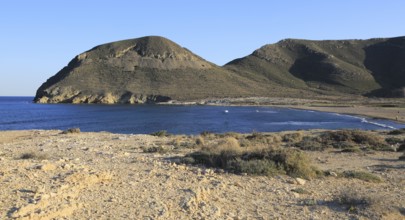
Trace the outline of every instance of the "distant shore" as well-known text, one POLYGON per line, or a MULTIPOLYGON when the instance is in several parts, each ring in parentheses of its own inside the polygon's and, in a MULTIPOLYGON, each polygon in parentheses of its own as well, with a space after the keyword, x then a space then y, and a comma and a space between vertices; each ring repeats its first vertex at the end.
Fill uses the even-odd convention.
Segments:
POLYGON ((405 108, 396 107, 381 107, 359 106, 344 106, 338 107, 316 106, 278 106, 281 107, 287 107, 296 109, 311 110, 326 112, 330 112, 353 115, 363 116, 380 119, 386 119, 403 123, 405 123, 405 108))
POLYGON ((339 99, 335 100, 330 98, 317 100, 292 98, 283 98, 253 97, 248 98, 234 98, 212 99, 193 101, 173 101, 165 103, 160 103, 158 104, 171 105, 199 105, 240 106, 262 106, 299 109, 319 111, 362 116, 380 119, 386 119, 398 122, 405 123, 405 99, 368 99, 360 98, 352 100, 343 100, 339 99))

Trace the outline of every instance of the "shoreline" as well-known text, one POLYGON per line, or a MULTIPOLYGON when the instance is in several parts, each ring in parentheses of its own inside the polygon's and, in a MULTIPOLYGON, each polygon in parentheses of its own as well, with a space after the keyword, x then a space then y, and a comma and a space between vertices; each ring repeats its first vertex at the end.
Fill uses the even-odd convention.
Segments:
POLYGON ((178 101, 174 100, 170 102, 160 103, 155 103, 161 105, 200 105, 223 106, 250 106, 271 107, 288 108, 306 110, 310 110, 351 115, 356 116, 362 116, 375 119, 385 119, 400 123, 405 124, 405 99, 361 99, 359 98, 351 100, 331 99, 322 99, 314 100, 295 98, 281 98, 277 97, 273 98, 263 97, 250 97, 248 98, 235 98, 213 99, 209 99, 193 101, 178 101))
POLYGON ((379 107, 358 106, 352 107, 345 106, 339 107, 313 106, 283 106, 273 105, 279 107, 284 107, 302 110, 311 110, 315 111, 335 113, 356 116, 360 116, 374 119, 378 119, 389 120, 398 123, 405 124, 405 108, 401 108, 398 114, 398 111, 387 108, 379 107))

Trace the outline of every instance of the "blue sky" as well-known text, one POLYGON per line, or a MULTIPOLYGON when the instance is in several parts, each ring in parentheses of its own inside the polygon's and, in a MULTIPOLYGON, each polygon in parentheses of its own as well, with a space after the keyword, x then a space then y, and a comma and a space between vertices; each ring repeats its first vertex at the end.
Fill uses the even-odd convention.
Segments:
POLYGON ((195 1, 179 0, 150 0, 146 1, 104 0, 35 0, 1 0, 0 5, 0 96, 34 96, 38 87, 67 64, 74 56, 99 44, 120 40, 150 35, 164 36, 187 48, 209 61, 222 65, 236 58, 246 56, 263 45, 276 42, 285 38, 295 38, 319 40, 326 39, 363 39, 379 37, 405 36, 405 1, 401 0, 380 1, 374 0, 341 0, 337 1, 315 0, 298 1, 288 0, 255 0, 247 1, 215 0, 195 1))

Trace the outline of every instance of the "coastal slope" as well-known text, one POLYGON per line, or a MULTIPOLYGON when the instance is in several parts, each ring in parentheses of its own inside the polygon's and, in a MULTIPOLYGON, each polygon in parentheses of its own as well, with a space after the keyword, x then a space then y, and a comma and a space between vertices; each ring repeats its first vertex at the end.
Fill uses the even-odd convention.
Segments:
POLYGON ((336 95, 360 95, 368 97, 405 97, 405 62, 405 36, 395 38, 380 38, 365 40, 333 40, 317 41, 293 39, 286 39, 274 44, 268 44, 254 51, 251 55, 232 61, 225 65, 225 68, 236 72, 253 80, 263 82, 263 76, 268 83, 287 88, 295 88, 302 91, 310 90, 315 92, 336 95))
POLYGON ((239 75, 208 62, 188 50, 165 38, 156 36, 151 36, 115 42, 98 46, 75 57, 69 64, 48 80, 38 89, 35 99, 36 102, 43 103, 126 103, 163 102, 173 99, 180 100, 198 99, 210 97, 245 96, 252 96, 256 93, 263 93, 264 89, 255 82, 247 80, 239 75))
POLYGON ((189 101, 208 99, 262 97, 306 98, 310 97, 320 100, 344 99, 351 100, 367 97, 388 97, 392 98, 405 97, 405 79, 405 37, 389 38, 380 38, 365 40, 331 40, 319 41, 288 39, 261 47, 248 56, 234 60, 221 67, 207 61, 183 47, 165 38, 156 36, 138 38, 114 42, 97 46, 90 50, 78 55, 65 67, 45 82, 37 91, 34 101, 40 103, 125 103, 166 102, 170 100, 189 101))

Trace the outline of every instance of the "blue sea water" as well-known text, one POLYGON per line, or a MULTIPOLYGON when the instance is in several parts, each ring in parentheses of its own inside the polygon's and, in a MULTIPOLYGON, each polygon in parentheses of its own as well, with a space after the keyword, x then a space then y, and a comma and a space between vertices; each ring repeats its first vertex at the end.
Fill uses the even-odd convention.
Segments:
POLYGON ((246 133, 255 131, 260 132, 265 132, 306 129, 342 129, 346 128, 370 130, 404 128, 405 124, 401 124, 387 120, 378 120, 340 114, 282 108, 258 107, 205 106, 142 105, 109 105, 85 104, 81 105, 63 104, 38 104, 32 103, 33 97, 0 97, 0 130, 47 129, 59 129, 64 130, 69 128, 78 127, 83 131, 106 131, 115 133, 138 134, 146 134, 166 129, 169 133, 180 134, 196 134, 205 131, 209 131, 221 133, 230 131, 246 133))

